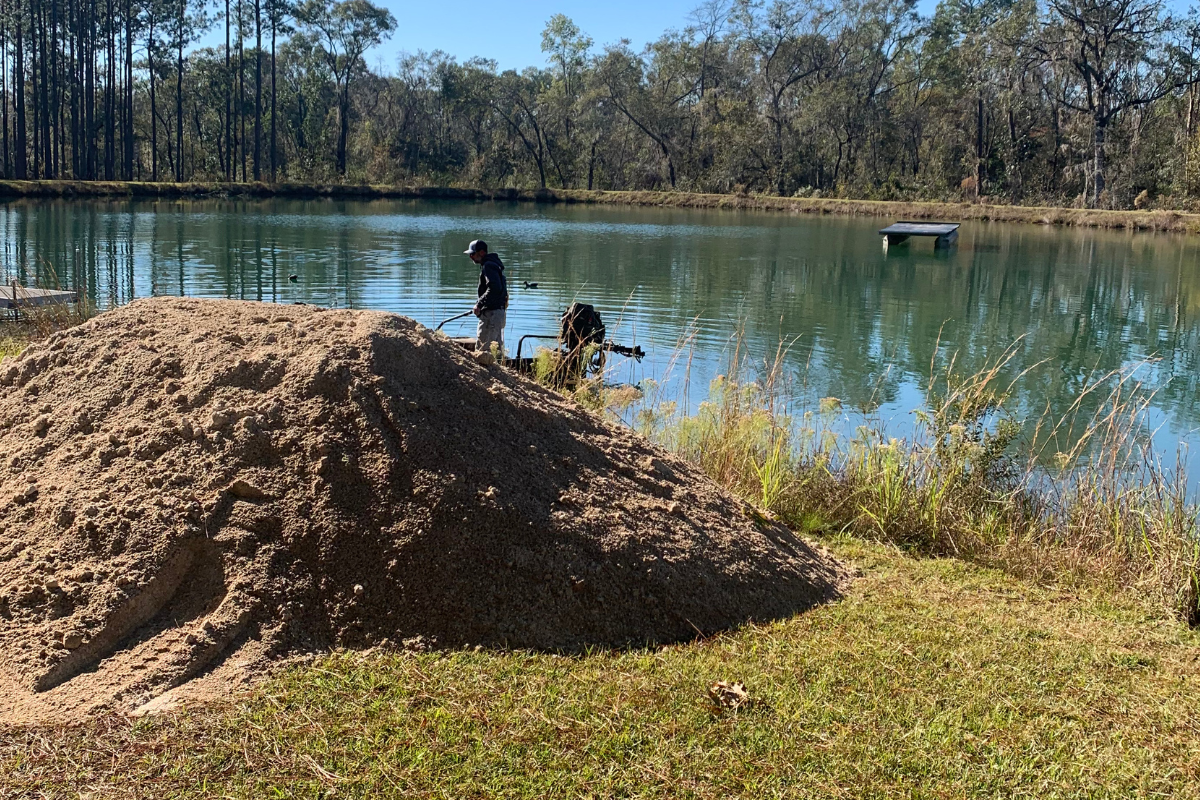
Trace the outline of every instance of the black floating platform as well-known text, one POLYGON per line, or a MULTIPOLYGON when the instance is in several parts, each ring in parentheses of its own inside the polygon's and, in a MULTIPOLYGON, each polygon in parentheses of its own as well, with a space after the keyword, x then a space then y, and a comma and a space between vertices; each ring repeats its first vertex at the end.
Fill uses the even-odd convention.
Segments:
POLYGON ((935 248, 949 247, 957 241, 960 223, 932 223, 908 222, 900 221, 878 231, 882 237, 885 249, 889 246, 903 243, 913 236, 935 238, 935 248))

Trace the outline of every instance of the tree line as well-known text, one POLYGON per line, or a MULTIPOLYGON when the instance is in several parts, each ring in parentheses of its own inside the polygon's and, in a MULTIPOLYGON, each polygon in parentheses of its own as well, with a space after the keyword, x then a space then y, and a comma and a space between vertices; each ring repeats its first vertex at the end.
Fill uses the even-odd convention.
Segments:
POLYGON ((1200 40, 1198 14, 1174 15, 1157 0, 942 0, 931 17, 922 17, 909 0, 708 0, 680 27, 637 51, 627 40, 599 47, 565 15, 554 15, 541 35, 546 62, 517 72, 480 57, 461 61, 441 52, 405 54, 393 68, 371 67, 366 54, 396 31, 393 14, 365 0, 0 0, 0 170, 7 179, 385 182, 530 188, 641 189, 900 199, 973 199, 1102 207, 1189 206, 1200 194, 1200 136, 1197 129, 1200 40), (224 46, 199 46, 215 29, 224 46))

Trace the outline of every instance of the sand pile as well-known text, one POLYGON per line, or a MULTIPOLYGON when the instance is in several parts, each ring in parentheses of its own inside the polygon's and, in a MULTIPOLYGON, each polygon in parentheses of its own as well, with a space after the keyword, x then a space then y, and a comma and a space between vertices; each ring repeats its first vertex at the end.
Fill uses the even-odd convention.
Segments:
POLYGON ((835 595, 842 574, 832 560, 783 528, 753 523, 741 505, 692 468, 533 383, 470 355, 407 318, 378 313, 163 298, 139 301, 58 335, 0 366, 0 671, 8 688, 0 709, 10 720, 33 708, 132 707, 232 660, 253 670, 254 660, 234 653, 268 656, 390 643, 426 646, 494 645, 560 649, 665 642, 792 613, 835 595))

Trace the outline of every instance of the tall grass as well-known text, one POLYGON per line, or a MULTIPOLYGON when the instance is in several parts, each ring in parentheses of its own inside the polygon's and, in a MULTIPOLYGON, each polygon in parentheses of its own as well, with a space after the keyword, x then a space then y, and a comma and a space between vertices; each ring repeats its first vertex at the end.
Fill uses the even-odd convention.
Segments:
POLYGON ((1095 584, 1154 597, 1165 608, 1194 624, 1200 622, 1200 529, 1182 465, 1166 465, 1154 451, 1144 415, 1151 395, 1128 372, 1099 376, 1086 386, 1066 414, 1025 419, 1014 412, 1013 348, 980 372, 960 373, 952 357, 947 368, 931 367, 925 407, 915 412, 915 425, 904 439, 887 436, 883 422, 868 420, 850 432, 839 422, 844 419, 840 402, 830 397, 807 409, 798 390, 785 379, 786 347, 753 370, 738 346, 729 373, 713 381, 707 399, 691 414, 661 399, 653 384, 640 401, 608 404, 653 440, 700 466, 707 474, 766 513, 808 533, 846 534, 889 543, 930 556, 953 556, 1045 582, 1095 584), (1085 401, 1099 410, 1085 416, 1085 401))
MULTIPOLYGON (((20 308, 15 315, 10 311, 0 311, 0 359, 18 356, 29 343, 43 339, 58 331, 77 325, 91 318, 97 312, 95 307, 82 293, 76 303, 53 303, 45 305, 20 308)), ((37 288, 57 289, 61 287, 57 274, 50 264, 42 262, 47 278, 37 288)))

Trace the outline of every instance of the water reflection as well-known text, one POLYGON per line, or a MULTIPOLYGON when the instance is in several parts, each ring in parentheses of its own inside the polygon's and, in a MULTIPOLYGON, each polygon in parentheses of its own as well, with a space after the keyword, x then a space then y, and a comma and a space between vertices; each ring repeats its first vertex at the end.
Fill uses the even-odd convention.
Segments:
MULTIPOLYGON (((1154 408, 1165 426, 1158 439, 1164 449, 1185 438, 1196 423, 1199 276, 1196 243, 1188 237, 981 223, 964 224, 958 247, 944 252, 921 240, 883 252, 876 231, 882 220, 674 210, 433 202, 251 201, 209 200, 174 202, 15 202, 0 208, 5 279, 80 289, 102 308, 155 293, 395 310, 431 325, 471 306, 477 269, 461 253, 469 239, 484 237, 506 260, 514 293, 507 340, 554 329, 556 314, 574 299, 597 304, 617 338, 645 346, 652 354, 642 366, 626 365, 623 380, 661 376, 677 343, 695 331, 690 364, 691 398, 722 368, 733 332, 742 323, 750 346, 767 356, 782 337, 793 341, 788 362, 811 397, 838 396, 851 406, 878 406, 901 425, 920 398, 931 363, 945 363, 954 353, 963 369, 976 369, 1018 342, 1006 378, 1041 363, 1018 383, 1018 396, 1027 409, 1065 410, 1089 376, 1151 359, 1140 374, 1157 392, 1154 408), (539 282, 539 290, 522 290, 524 280, 539 282)), ((683 368, 676 370, 677 391, 683 392, 683 368)))

